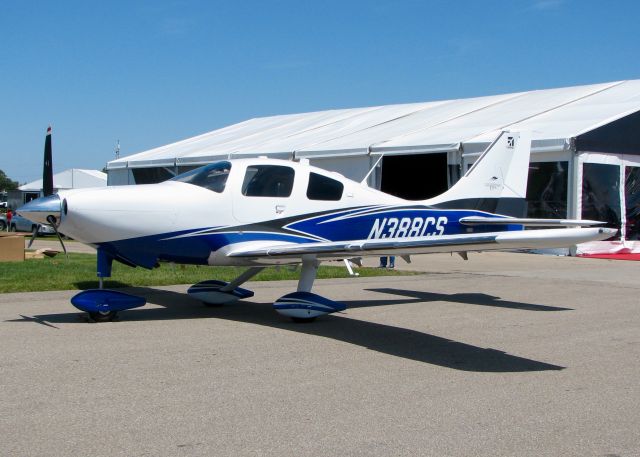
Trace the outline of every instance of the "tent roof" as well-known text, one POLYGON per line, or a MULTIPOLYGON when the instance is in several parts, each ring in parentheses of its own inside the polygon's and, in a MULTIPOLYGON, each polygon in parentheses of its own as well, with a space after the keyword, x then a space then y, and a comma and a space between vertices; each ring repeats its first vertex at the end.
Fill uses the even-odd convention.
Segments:
POLYGON ((640 79, 616 82, 453 100, 336 110, 255 118, 191 138, 109 162, 107 169, 131 167, 166 166, 194 164, 234 156, 308 157, 358 155, 372 153, 441 152, 458 149, 460 144, 464 144, 465 150, 491 142, 502 129, 531 130, 533 135, 533 148, 566 148, 572 138, 640 110, 640 79))
MULTIPOLYGON (((53 175, 53 187, 58 190, 65 189, 96 187, 102 187, 107 185, 107 174, 97 170, 75 169, 69 169, 53 175)), ((38 192, 42 190, 42 178, 19 187, 20 191, 29 191, 38 192)))

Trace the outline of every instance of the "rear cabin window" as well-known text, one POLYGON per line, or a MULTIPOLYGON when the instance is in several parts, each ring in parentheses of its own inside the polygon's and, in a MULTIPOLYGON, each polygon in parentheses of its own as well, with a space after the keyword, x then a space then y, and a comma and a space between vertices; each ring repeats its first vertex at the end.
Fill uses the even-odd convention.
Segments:
POLYGON ((242 194, 246 196, 259 197, 289 197, 292 191, 294 179, 294 169, 289 167, 274 165, 256 165, 247 167, 244 180, 242 186, 242 194))
POLYGON ((186 172, 171 179, 171 180, 188 183, 208 189, 221 194, 224 191, 226 183, 231 167, 231 163, 225 161, 223 162, 218 162, 186 172))
POLYGON ((344 186, 341 182, 319 174, 310 172, 309 182, 307 190, 307 197, 311 200, 337 201, 342 198, 344 186))

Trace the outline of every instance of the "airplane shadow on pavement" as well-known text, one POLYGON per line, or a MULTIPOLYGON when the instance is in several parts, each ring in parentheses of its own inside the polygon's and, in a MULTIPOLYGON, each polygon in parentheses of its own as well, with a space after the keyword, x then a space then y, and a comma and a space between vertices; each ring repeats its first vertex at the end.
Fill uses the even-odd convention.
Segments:
MULTIPOLYGON (((509 354, 500 350, 480 347, 410 329, 396 327, 384 324, 358 320, 342 315, 326 315, 312 323, 304 324, 295 323, 275 313, 271 303, 244 301, 221 307, 207 308, 199 301, 182 293, 151 288, 127 288, 129 293, 145 297, 149 303, 161 306, 154 308, 141 308, 120 312, 121 320, 136 321, 212 318, 248 323, 309 335, 326 337, 367 348, 374 351, 416 361, 463 371, 482 372, 532 372, 565 369, 563 367, 509 354)), ((448 295, 390 289, 382 289, 378 291, 415 297, 403 300, 393 299, 358 301, 343 301, 350 307, 397 305, 437 300, 448 300, 473 304, 485 304, 484 300, 495 301, 495 297, 488 298, 482 294, 458 294, 448 295)), ((40 315, 12 320, 12 322, 34 322, 56 328, 54 324, 87 322, 84 313, 69 313, 40 315)), ((538 306, 499 301, 503 305, 520 309, 537 310, 538 306)), ((543 310, 561 310, 565 309, 543 306, 543 310)))
POLYGON ((445 294, 390 288, 375 288, 366 290, 370 291, 401 296, 412 297, 421 302, 427 302, 440 301, 476 305, 532 311, 569 311, 573 308, 558 307, 518 302, 503 300, 499 297, 480 293, 463 293, 445 294))

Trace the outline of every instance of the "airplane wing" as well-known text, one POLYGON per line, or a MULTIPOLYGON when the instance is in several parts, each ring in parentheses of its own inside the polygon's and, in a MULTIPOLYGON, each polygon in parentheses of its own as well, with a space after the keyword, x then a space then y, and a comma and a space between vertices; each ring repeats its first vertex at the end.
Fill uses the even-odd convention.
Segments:
POLYGON ((355 240, 332 242, 291 243, 287 244, 277 243, 251 242, 232 247, 224 254, 230 258, 252 259, 259 263, 282 263, 282 259, 299 259, 306 255, 325 260, 367 256, 424 254, 430 253, 449 252, 525 249, 563 247, 597 239, 608 239, 616 233, 616 229, 600 228, 567 228, 565 229, 550 229, 469 234, 364 240, 355 240))
POLYGON ((516 225, 533 226, 545 227, 558 226, 574 226, 572 227, 587 226, 601 225, 605 222, 590 220, 568 219, 544 219, 522 218, 469 216, 460 218, 459 223, 470 226, 479 225, 507 225, 512 224, 516 225))

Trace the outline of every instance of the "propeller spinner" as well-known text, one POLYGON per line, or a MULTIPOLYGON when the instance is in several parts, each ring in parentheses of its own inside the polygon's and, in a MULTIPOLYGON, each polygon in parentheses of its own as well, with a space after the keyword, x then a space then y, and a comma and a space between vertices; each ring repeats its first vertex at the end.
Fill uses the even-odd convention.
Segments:
MULTIPOLYGON (((39 224, 48 224, 52 226, 57 236, 66 255, 67 251, 62 239, 57 229, 60 223, 62 212, 63 203, 57 194, 36 199, 31 201, 17 209, 17 213, 21 216, 26 218, 39 224)), ((35 239, 39 227, 35 227, 28 247, 30 247, 35 239)))

